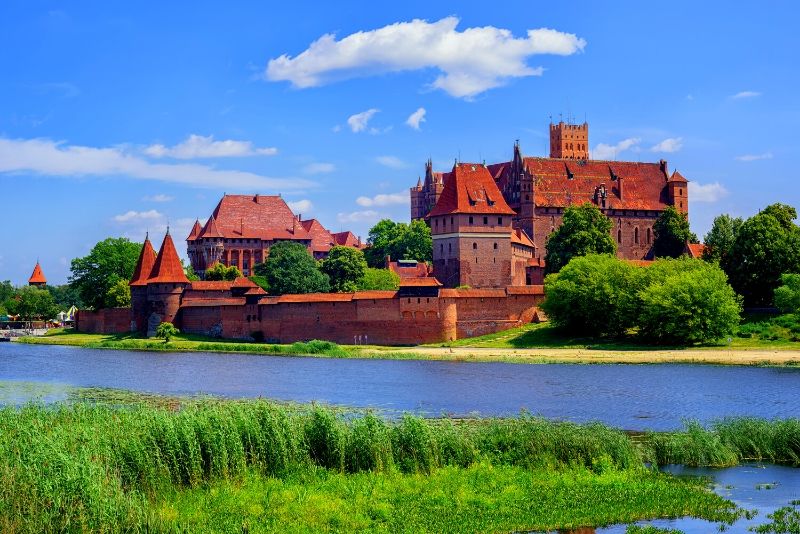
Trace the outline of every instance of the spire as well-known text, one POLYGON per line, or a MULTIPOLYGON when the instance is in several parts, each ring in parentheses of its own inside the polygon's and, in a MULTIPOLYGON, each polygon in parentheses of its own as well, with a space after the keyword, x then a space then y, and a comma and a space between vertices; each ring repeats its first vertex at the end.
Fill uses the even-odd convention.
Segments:
POLYGON ((197 239, 200 235, 202 231, 202 227, 200 225, 199 220, 196 220, 187 239, 187 241, 193 241, 197 239))
POLYGON ((35 286, 39 286, 46 285, 47 281, 42 271, 38 258, 37 262, 34 268, 31 276, 28 281, 29 285, 35 286))
POLYGON ((166 234, 154 263, 147 283, 188 283, 188 282, 171 236, 166 234))
POLYGON ((132 277, 129 283, 130 286, 142 286, 146 284, 156 258, 156 254, 152 245, 149 239, 149 232, 146 237, 132 277))

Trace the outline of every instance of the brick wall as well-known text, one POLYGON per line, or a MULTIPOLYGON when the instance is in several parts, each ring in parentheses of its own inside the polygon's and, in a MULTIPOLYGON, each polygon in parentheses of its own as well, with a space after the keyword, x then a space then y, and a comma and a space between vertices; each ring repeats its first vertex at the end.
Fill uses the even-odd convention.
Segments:
POLYGON ((131 329, 131 324, 133 317, 131 308, 111 308, 93 311, 89 310, 78 310, 75 319, 75 327, 79 332, 86 333, 93 333, 112 334, 129 332, 131 329))

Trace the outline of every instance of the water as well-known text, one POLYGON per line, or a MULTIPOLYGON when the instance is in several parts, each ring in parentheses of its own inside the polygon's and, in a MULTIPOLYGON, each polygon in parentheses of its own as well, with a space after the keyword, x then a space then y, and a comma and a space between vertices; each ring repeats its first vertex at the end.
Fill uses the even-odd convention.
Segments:
POLYGON ((168 353, 104 350, 9 343, 0 345, 0 378, 8 392, 4 395, 0 389, 0 403, 15 404, 31 398, 39 386, 45 401, 62 399, 69 387, 104 387, 170 395, 208 394, 234 398, 262 397, 297 402, 317 401, 346 406, 378 408, 391 414, 409 411, 425 415, 452 415, 513 416, 524 410, 550 418, 580 422, 599 421, 615 427, 634 430, 666 430, 680 428, 683 420, 694 419, 704 422, 727 416, 800 417, 800 369, 695 365, 534 365, 424 361, 337 359, 206 353, 168 353))

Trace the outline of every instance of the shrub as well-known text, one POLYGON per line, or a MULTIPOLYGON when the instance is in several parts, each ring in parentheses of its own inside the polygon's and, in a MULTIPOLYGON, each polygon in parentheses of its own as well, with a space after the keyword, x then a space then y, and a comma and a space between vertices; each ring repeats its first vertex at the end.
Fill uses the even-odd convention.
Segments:
POLYGON ((800 313, 800 274, 787 273, 781 276, 781 286, 775 289, 774 295, 775 297, 775 305, 782 311, 786 313, 800 313))
POLYGON ((165 343, 169 343, 172 337, 180 333, 178 329, 170 322, 161 322, 157 328, 156 333, 156 338, 164 339, 165 343))
POLYGON ((400 278, 398 274, 388 269, 367 268, 362 279, 358 284, 358 290, 395 290, 399 288, 400 278))

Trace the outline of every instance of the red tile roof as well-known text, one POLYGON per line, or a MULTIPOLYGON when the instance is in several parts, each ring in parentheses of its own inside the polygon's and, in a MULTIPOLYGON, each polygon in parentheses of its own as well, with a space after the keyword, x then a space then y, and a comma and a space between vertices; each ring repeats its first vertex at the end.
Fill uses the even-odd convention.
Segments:
POLYGON ((701 258, 706 248, 705 244, 687 243, 687 249, 688 255, 693 258, 701 258))
POLYGON ((259 286, 258 286, 251 288, 244 292, 243 294, 247 296, 262 295, 267 295, 267 293, 264 289, 259 286))
POLYGON ((687 183, 688 181, 686 178, 681 175, 678 171, 674 171, 671 176, 669 180, 671 182, 680 182, 687 183))
POLYGON ((506 291, 508 295, 544 295, 544 286, 540 285, 528 285, 526 286, 510 286, 506 287, 506 291))
POLYGON ((664 210, 669 204, 666 189, 667 177, 660 163, 614 162, 595 160, 581 161, 545 158, 525 157, 523 163, 534 178, 535 205, 562 207, 594 201, 597 188, 602 184, 606 186, 607 195, 606 208, 614 209, 664 210), (619 192, 620 177, 622 181, 622 199, 619 192))
POLYGON ((196 220, 193 226, 189 236, 187 237, 187 241, 192 241, 198 238, 204 229, 199 225, 199 220, 196 220))
POLYGON ((47 280, 43 274, 41 267, 38 261, 37 262, 30 277, 28 283, 31 284, 46 284, 47 280))
POLYGON ((380 290, 365 290, 363 291, 359 291, 353 294, 353 300, 380 299, 391 299, 395 297, 398 291, 380 290))
POLYGON ((142 286, 146 285, 148 279, 156 258, 156 254, 149 239, 149 235, 147 235, 144 242, 132 277, 129 283, 129 286, 142 286))
POLYGON ((513 228, 511 236, 511 242, 532 248, 535 248, 535 245, 525 231, 520 228, 513 228))
POLYGON ((356 248, 364 248, 364 245, 356 235, 349 231, 343 231, 345 232, 332 233, 333 237, 336 244, 342 246, 348 246, 356 248))
POLYGON ((400 283, 400 287, 441 287, 442 285, 436 278, 432 277, 427 277, 425 278, 409 278, 401 279, 400 283))
POLYGON ((189 282, 185 274, 173 241, 168 232, 165 236, 158 254, 153 265, 152 270, 148 279, 148 284, 153 283, 187 283, 189 282))
POLYGON ((233 282, 228 281, 191 281, 189 288, 190 290, 199 291, 230 291, 233 282))
POLYGON ((215 219, 214 214, 208 220, 201 233, 198 237, 205 238, 219 238, 223 237, 218 228, 215 219))
MULTIPOLYGON (((280 239, 285 240, 310 240, 311 236, 298 222, 296 217, 283 199, 278 196, 256 195, 224 195, 213 212, 212 219, 222 238, 252 238, 266 240, 280 239)), ((202 237, 208 237, 205 233, 202 237)))
POLYGON ((424 262, 413 262, 413 265, 406 262, 388 262, 388 269, 396 273, 401 279, 410 278, 421 278, 428 277, 430 273, 428 265, 424 262))
POLYGON ((302 226, 311 238, 311 246, 312 252, 328 252, 335 243, 334 236, 316 219, 310 219, 308 220, 300 221, 302 226))
POLYGON ((260 287, 254 282, 246 277, 238 277, 231 283, 231 287, 238 288, 251 288, 260 287))
POLYGON ((428 216, 434 216, 455 213, 501 214, 514 215, 513 211, 505 201, 496 184, 494 179, 485 166, 478 164, 459 163, 454 166, 451 176, 445 182, 441 196, 428 216))

